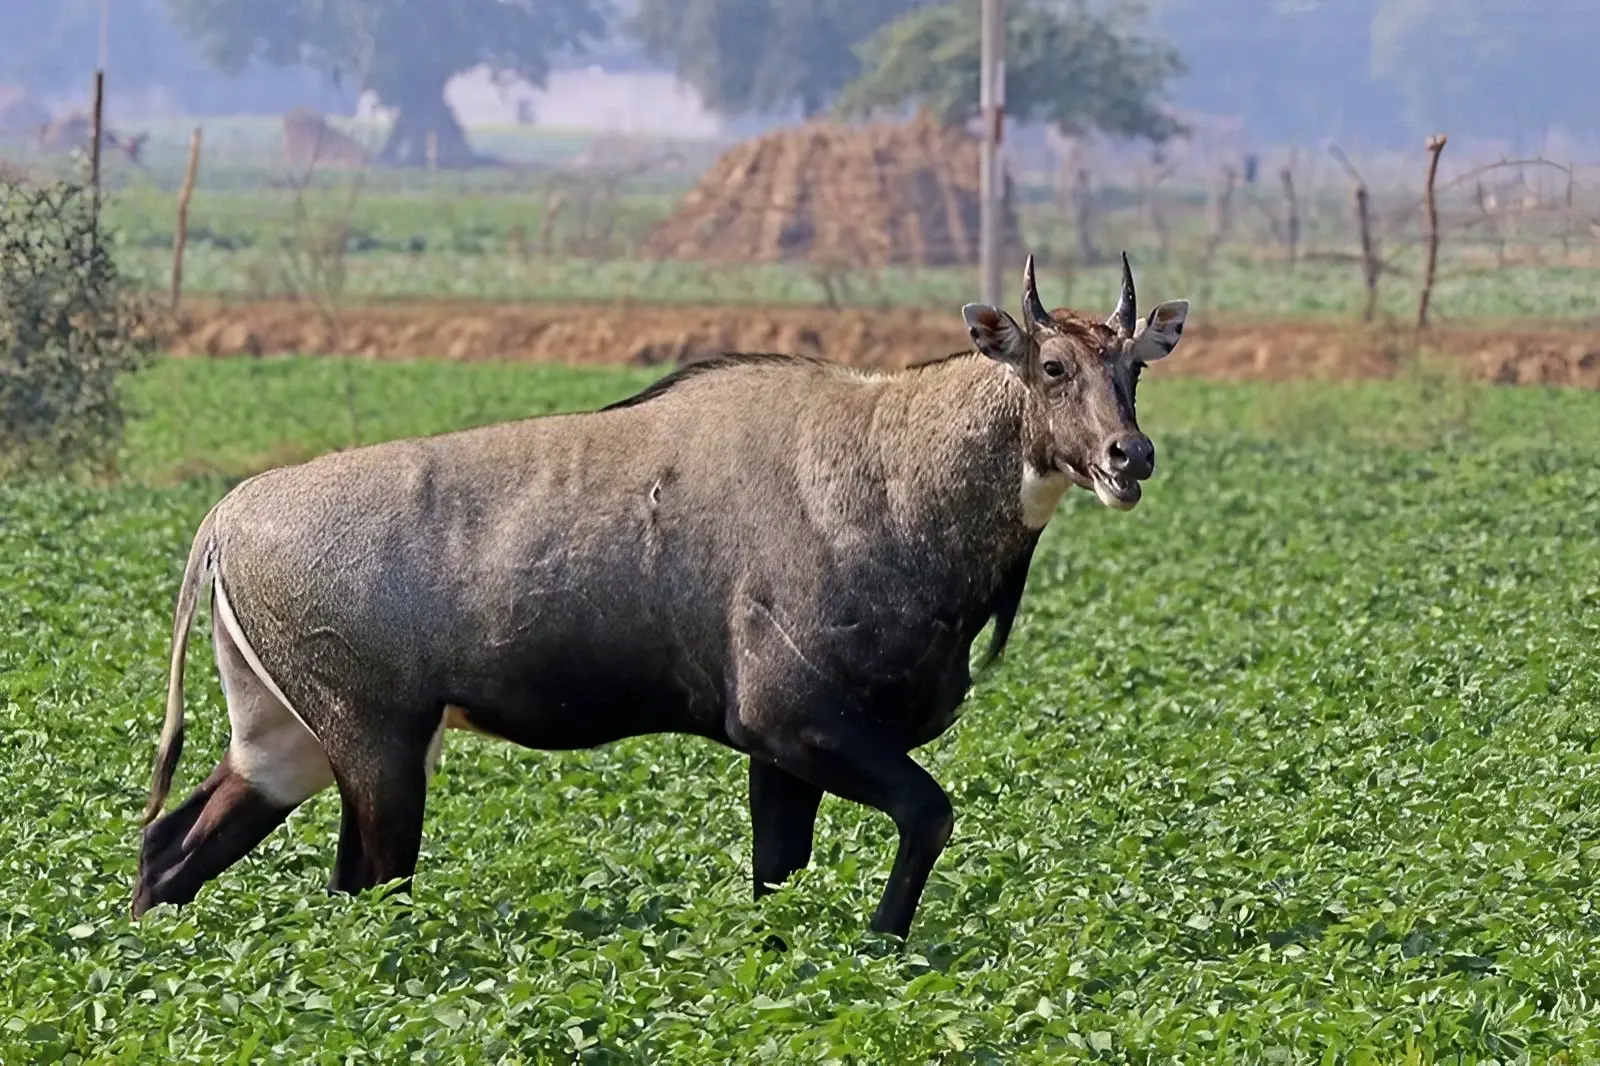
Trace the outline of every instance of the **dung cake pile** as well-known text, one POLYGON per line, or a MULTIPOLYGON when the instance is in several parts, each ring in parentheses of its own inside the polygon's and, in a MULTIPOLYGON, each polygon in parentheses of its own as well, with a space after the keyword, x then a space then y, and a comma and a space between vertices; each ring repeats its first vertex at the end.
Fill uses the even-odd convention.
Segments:
MULTIPOLYGON (((911 123, 851 126, 818 120, 739 144, 722 156, 645 243, 643 251, 650 258, 726 263, 795 261, 857 267, 965 265, 977 262, 979 231, 979 143, 964 131, 922 115, 911 123)), ((1007 235, 1015 234, 1015 220, 1008 202, 1003 223, 1007 235)))

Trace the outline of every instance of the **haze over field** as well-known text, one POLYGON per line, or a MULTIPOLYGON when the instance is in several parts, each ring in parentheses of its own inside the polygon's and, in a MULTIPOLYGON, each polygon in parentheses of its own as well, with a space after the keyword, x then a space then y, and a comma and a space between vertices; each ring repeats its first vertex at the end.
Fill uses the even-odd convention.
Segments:
MULTIPOLYGON (((1542 145, 1548 132, 1562 130, 1576 153, 1600 154, 1592 102, 1600 92, 1600 74, 1588 53, 1600 35, 1600 7, 1585 0, 1546 0, 1535 8, 1521 0, 1151 0, 1146 29, 1177 49, 1188 69, 1172 83, 1171 102, 1181 109, 1238 118, 1258 145, 1352 137, 1372 146, 1405 146, 1441 127, 1460 137, 1495 139, 1524 150, 1542 145)), ((659 131, 701 132, 729 120, 727 101, 698 102, 716 93, 695 92, 667 111, 658 103, 677 72, 706 89, 709 44, 777 64, 786 54, 848 67, 849 34, 908 11, 939 6, 923 0, 887 0, 838 6, 852 15, 842 26, 827 3, 751 3, 747 0, 621 0, 604 8, 590 0, 541 0, 534 7, 556 26, 576 7, 598 14, 597 32, 551 56, 553 92, 537 108, 536 121, 552 126, 626 125, 629 106, 655 113, 659 131), (664 54, 647 46, 662 42, 632 21, 641 13, 678 28, 686 47, 664 54), (577 75, 593 65, 609 75, 611 102, 594 107, 595 84, 577 75), (784 20, 789 8, 822 12, 805 24, 784 20), (771 10, 774 17, 739 17, 740 8, 771 10)), ((216 72, 201 38, 185 30, 183 0, 108 0, 107 66, 116 87, 113 115, 280 113, 300 104, 349 113, 357 102, 348 78, 337 86, 323 73, 273 67, 258 60, 229 75, 216 72)), ((55 107, 81 100, 100 47, 101 0, 11 0, 0 15, 0 87, 26 90, 55 107)), ((739 131, 783 120, 806 102, 792 85, 753 86, 754 107, 733 109, 739 131)), ((466 123, 515 120, 515 109, 471 81, 454 92, 466 123)), ((419 1, 408 5, 420 24, 443 23, 445 6, 419 1)), ((1092 5, 1113 8, 1130 25, 1140 21, 1130 5, 1092 5)), ((342 5, 357 21, 373 0, 342 5)), ((1077 5, 1064 0, 1037 6, 1071 9, 1077 5)))

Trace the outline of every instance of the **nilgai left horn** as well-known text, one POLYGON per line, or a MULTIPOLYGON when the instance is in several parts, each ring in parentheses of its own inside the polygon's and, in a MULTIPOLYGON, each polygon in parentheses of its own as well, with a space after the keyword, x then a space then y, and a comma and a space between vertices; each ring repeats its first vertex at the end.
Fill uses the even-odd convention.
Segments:
POLYGON ((633 397, 598 411, 541 417, 344 451, 246 479, 218 502, 199 525, 178 592, 165 723, 158 748, 131 911, 186 902, 319 790, 338 785, 343 814, 331 887, 347 892, 414 875, 428 782, 446 728, 466 728, 538 749, 576 749, 655 732, 694 733, 748 754, 756 896, 809 862, 815 815, 823 791, 885 811, 899 828, 899 847, 872 928, 906 936, 927 877, 954 827, 948 796, 908 753, 951 727, 970 684, 969 649, 992 618, 991 659, 1005 647, 1038 536, 1071 485, 1092 490, 1107 507, 1132 508, 1154 467, 1154 449, 1134 418, 1138 370, 1178 344, 1188 304, 1170 301, 1136 320, 1130 278, 1113 319, 1042 309, 1029 259, 1021 323, 999 308, 970 304, 961 310, 977 349, 895 373, 866 373, 791 355, 733 355, 681 368, 633 397), (198 598, 210 587, 214 643, 231 725, 231 745, 211 775, 182 806, 160 817, 182 744, 184 654, 198 598))

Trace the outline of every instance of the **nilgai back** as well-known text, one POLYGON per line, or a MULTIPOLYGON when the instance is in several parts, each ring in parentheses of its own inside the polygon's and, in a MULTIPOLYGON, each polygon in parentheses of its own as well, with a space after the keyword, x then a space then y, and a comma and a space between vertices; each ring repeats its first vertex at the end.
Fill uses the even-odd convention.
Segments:
POLYGON ((1021 322, 991 306, 961 309, 977 349, 897 373, 868 373, 789 355, 735 355, 689 366, 603 411, 540 417, 340 452, 252 477, 229 492, 200 523, 182 580, 174 626, 169 692, 132 909, 187 901, 314 794, 337 784, 343 812, 331 888, 351 892, 414 874, 428 782, 446 729, 465 728, 538 749, 574 749, 658 731, 699 735, 749 754, 756 896, 808 863, 817 806, 824 791, 888 812, 899 828, 900 846, 873 928, 906 936, 925 881, 954 824, 946 793, 907 753, 950 727, 970 685, 970 646, 992 618, 998 655, 1018 608, 1034 544, 1065 490, 1078 484, 1112 507, 1133 507, 1154 467, 1154 449, 1134 418, 1138 371, 1177 345, 1188 304, 1171 301, 1140 319, 1125 257, 1122 299, 1108 320, 1042 308, 1028 259, 1021 322), (198 598, 211 589, 214 644, 233 733, 227 753, 183 806, 159 818, 182 746, 184 650, 198 598))

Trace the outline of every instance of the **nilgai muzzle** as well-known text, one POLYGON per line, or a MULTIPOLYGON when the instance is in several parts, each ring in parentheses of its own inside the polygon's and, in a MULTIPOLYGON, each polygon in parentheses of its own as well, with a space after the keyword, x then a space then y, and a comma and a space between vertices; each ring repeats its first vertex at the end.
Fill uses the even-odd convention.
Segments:
POLYGON ((214 506, 198 528, 178 593, 165 724, 159 743, 131 911, 186 902, 315 793, 337 784, 343 813, 331 888, 347 892, 414 875, 428 783, 446 728, 465 728, 537 749, 578 749, 659 731, 699 735, 748 754, 756 896, 809 862, 817 804, 825 791, 888 813, 900 842, 872 928, 904 936, 954 819, 946 793, 908 753, 951 727, 970 684, 969 649, 992 618, 991 659, 1004 649, 1037 539, 1065 491, 1076 483, 1113 508, 1133 507, 1154 467, 1154 450, 1134 419, 1138 371, 1177 345, 1188 304, 1170 301, 1139 319, 1125 258, 1122 301, 1107 321, 1041 305, 1028 260, 1020 322, 993 306, 961 309, 977 349, 895 373, 868 373, 794 356, 738 354, 684 367, 631 398, 598 411, 535 418, 343 451, 246 479, 214 506), (182 744, 184 652, 198 599, 210 587, 214 644, 233 735, 225 756, 189 800, 160 818, 182 744))

